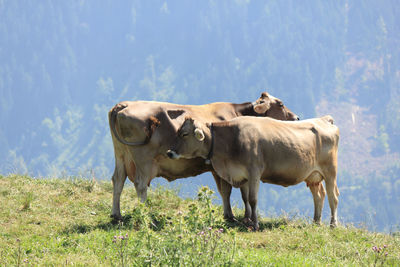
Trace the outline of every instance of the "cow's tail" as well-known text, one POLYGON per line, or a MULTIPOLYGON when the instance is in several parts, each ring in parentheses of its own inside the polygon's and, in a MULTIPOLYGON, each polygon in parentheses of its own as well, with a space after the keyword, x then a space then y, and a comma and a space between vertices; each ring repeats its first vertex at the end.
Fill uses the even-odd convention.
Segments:
POLYGON ((147 128, 145 127, 146 136, 145 140, 141 141, 133 142, 129 142, 125 140, 121 137, 119 135, 116 128, 117 116, 119 112, 127 107, 127 105, 122 103, 119 103, 110 110, 109 115, 109 122, 111 130, 116 139, 123 144, 133 146, 138 146, 147 144, 149 142, 154 131, 160 123, 157 118, 151 116, 147 124, 147 128))

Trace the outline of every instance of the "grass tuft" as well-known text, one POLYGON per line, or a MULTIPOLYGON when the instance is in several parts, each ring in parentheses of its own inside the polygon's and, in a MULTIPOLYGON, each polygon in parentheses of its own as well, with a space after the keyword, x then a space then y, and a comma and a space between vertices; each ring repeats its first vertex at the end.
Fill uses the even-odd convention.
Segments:
POLYGON ((20 210, 22 211, 26 211, 30 209, 32 201, 34 200, 34 194, 31 192, 27 192, 26 194, 22 196, 21 205, 20 210))

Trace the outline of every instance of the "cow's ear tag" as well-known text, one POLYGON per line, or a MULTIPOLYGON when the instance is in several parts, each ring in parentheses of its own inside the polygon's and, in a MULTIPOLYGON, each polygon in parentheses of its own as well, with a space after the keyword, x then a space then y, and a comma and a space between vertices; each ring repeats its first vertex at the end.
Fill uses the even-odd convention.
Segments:
POLYGON ((194 131, 195 137, 200 141, 204 141, 205 137, 205 136, 202 130, 198 128, 197 127, 194 131))

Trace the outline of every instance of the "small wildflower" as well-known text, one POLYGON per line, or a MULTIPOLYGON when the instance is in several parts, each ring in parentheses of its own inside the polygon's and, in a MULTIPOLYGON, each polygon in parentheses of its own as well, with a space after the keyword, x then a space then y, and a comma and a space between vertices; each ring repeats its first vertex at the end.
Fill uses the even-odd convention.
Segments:
POLYGON ((386 248, 389 246, 385 244, 383 247, 386 248))
POLYGON ((128 233, 126 233, 125 237, 127 240, 128 236, 128 233))
POLYGON ((385 256, 388 256, 388 252, 387 253, 386 251, 385 256))
POLYGON ((20 239, 18 238, 17 237, 16 242, 20 242, 20 239))
POLYGON ((177 213, 178 215, 182 215, 183 213, 180 209, 177 213))
POLYGON ((221 233, 223 233, 224 229, 222 228, 220 228, 219 231, 221 233))
POLYGON ((208 230, 211 231, 212 229, 212 227, 209 227, 208 230))
POLYGON ((28 263, 28 259, 24 259, 23 263, 24 261, 24 263, 28 263))

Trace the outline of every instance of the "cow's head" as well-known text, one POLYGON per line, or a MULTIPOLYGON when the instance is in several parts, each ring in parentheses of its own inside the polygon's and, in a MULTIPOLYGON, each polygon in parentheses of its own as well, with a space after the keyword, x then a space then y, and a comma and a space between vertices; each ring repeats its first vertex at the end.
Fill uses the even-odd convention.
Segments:
POLYGON ((289 120, 287 121, 299 120, 299 117, 291 111, 285 106, 281 100, 271 95, 266 92, 263 92, 260 98, 253 102, 253 109, 257 116, 269 117, 280 120, 289 120))
POLYGON ((167 156, 172 159, 186 158, 188 159, 192 158, 201 157, 206 158, 208 154, 208 150, 210 145, 210 132, 207 126, 199 123, 196 123, 193 119, 188 117, 179 129, 177 133, 177 137, 175 142, 172 146, 167 152, 167 156))

